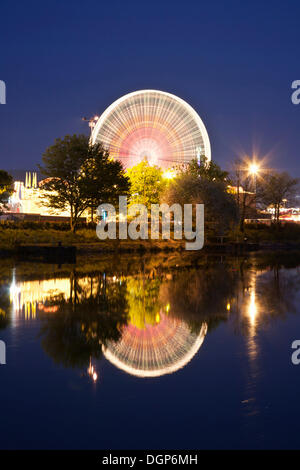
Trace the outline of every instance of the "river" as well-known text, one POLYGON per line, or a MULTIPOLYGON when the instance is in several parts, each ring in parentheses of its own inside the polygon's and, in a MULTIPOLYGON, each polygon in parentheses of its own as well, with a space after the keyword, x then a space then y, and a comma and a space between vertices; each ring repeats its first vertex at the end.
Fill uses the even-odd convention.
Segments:
POLYGON ((1 405, 0 444, 1 449, 192 449, 299 448, 300 367, 292 363, 292 342, 300 338, 300 258, 298 254, 262 256, 239 258, 168 253, 148 256, 112 255, 97 259, 79 259, 76 265, 55 265, 2 260, 0 271, 0 339, 5 346, 5 363, 0 366, 0 401, 1 405))

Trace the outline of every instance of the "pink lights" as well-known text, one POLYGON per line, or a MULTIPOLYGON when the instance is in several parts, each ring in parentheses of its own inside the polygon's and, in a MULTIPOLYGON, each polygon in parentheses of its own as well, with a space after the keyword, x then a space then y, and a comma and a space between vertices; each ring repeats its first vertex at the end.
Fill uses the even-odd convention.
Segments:
POLYGON ((181 99, 168 93, 154 90, 141 90, 124 96, 112 104, 97 121, 92 131, 91 138, 92 143, 99 142, 103 143, 112 157, 121 160, 125 167, 130 167, 145 159, 152 165, 157 165, 163 168, 167 168, 186 163, 202 155, 206 156, 210 161, 211 157, 210 143, 207 132, 203 123, 194 109, 181 99))
POLYGON ((147 160, 152 165, 157 165, 163 167, 167 166, 167 162, 171 160, 172 152, 172 148, 165 135, 159 130, 152 127, 142 127, 132 131, 120 144, 120 148, 118 152, 118 156, 123 162, 126 167, 130 167, 138 163, 143 160, 147 160))

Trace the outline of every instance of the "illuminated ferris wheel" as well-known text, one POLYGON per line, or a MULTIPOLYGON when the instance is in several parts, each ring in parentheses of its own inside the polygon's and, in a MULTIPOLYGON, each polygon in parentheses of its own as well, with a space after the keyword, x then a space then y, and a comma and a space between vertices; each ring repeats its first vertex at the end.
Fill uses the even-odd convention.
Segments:
POLYGON ((183 100, 172 94, 155 90, 141 90, 125 95, 116 101, 102 114, 93 127, 91 138, 92 143, 102 143, 108 150, 112 157, 121 161, 125 167, 130 167, 144 160, 148 161, 152 165, 157 165, 163 168, 171 167, 187 163, 193 159, 199 159, 201 155, 205 155, 207 159, 211 160, 211 152, 209 138, 205 127, 199 116, 193 108, 183 100))

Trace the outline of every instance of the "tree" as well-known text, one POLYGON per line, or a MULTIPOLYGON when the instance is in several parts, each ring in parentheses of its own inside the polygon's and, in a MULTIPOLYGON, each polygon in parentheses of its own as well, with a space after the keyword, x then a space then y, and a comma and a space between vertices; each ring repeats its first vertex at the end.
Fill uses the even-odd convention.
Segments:
POLYGON ((3 283, 3 285, 1 282, 0 287, 0 330, 5 328, 10 324, 11 318, 11 312, 10 308, 11 304, 9 294, 9 290, 7 289, 7 285, 3 283))
POLYGON ((250 217, 254 212, 256 216, 256 210, 257 194, 253 190, 253 186, 252 177, 248 175, 242 182, 242 190, 240 193, 239 219, 239 227, 242 233, 244 231, 245 219, 250 217))
POLYGON ((141 278, 127 278, 127 294, 129 323, 140 329, 145 329, 147 325, 155 325, 157 321, 157 316, 160 312, 161 306, 158 301, 161 281, 160 279, 150 279, 145 276, 141 278))
POLYGON ((70 228, 75 232, 76 226, 79 218, 88 206, 87 198, 82 194, 81 179, 82 181, 81 168, 88 155, 89 149, 89 139, 84 135, 75 135, 71 136, 66 136, 62 139, 58 138, 53 145, 47 148, 42 158, 44 165, 40 167, 41 172, 47 179, 43 181, 42 188, 47 192, 44 204, 51 208, 70 211, 70 228))
POLYGON ((228 180, 229 173, 221 168, 217 163, 208 160, 205 156, 201 156, 201 160, 200 165, 196 159, 193 160, 189 163, 186 171, 191 174, 202 178, 211 181, 219 181, 223 182, 228 180))
POLYGON ((118 198, 120 194, 124 196, 129 194, 130 184, 129 178, 125 176, 123 167, 120 161, 110 159, 109 152, 105 150, 101 144, 97 144, 89 148, 89 155, 82 165, 81 170, 84 177, 82 181, 83 191, 87 197, 89 206, 91 210, 92 221, 93 219, 93 215, 100 204, 105 203, 118 204, 118 198))
POLYGON ((275 219, 276 223, 279 223, 280 209, 283 205, 283 200, 286 199, 292 198, 295 194, 299 182, 299 178, 293 178, 286 172, 278 172, 272 171, 264 176, 264 178, 258 186, 258 196, 263 205, 267 207, 273 207, 274 211, 275 219))
POLYGON ((107 283, 103 274, 90 276, 89 282, 84 283, 82 288, 79 284, 80 279, 78 273, 74 272, 70 278, 72 293, 69 299, 53 297, 49 304, 53 304, 58 308, 57 312, 50 316, 41 314, 41 326, 40 335, 42 339, 42 346, 47 354, 58 364, 62 364, 67 367, 80 367, 87 366, 90 358, 100 358, 102 354, 102 345, 106 346, 108 341, 118 341, 121 336, 122 327, 127 324, 128 307, 126 297, 126 283, 107 283))
POLYGON ((6 207, 9 198, 13 192, 13 179, 11 175, 9 174, 4 170, 0 170, 0 215, 6 207))
POLYGON ((232 194, 228 193, 227 186, 224 182, 211 181, 186 172, 178 175, 170 184, 163 194, 163 200, 169 204, 178 203, 182 205, 187 204, 197 204, 202 203, 206 206, 204 207, 205 219, 205 225, 206 229, 212 229, 217 235, 223 235, 225 231, 229 229, 230 225, 237 220, 237 208, 236 203, 232 194))
POLYGON ((189 324, 192 330, 199 330, 204 322, 208 324, 209 330, 228 318, 228 313, 226 310, 226 304, 233 298, 238 287, 238 270, 233 268, 232 263, 227 264, 223 263, 215 264, 208 262, 203 266, 200 265, 195 268, 190 268, 187 275, 187 270, 180 270, 173 276, 171 281, 167 280, 161 284, 159 301, 163 305, 170 304, 170 313, 173 317, 178 318, 189 324))
POLYGON ((91 145, 87 136, 83 135, 66 136, 62 139, 56 139, 55 143, 46 150, 43 156, 44 167, 40 167, 42 173, 46 178, 43 183, 42 188, 46 191, 44 203, 49 207, 62 210, 70 210, 70 228, 74 233, 79 219, 88 208, 94 209, 103 202, 109 202, 116 199, 119 192, 128 191, 129 183, 123 172, 121 164, 110 159, 108 153, 101 144, 91 145))
POLYGON ((160 196, 165 186, 162 170, 156 166, 150 166, 146 160, 145 160, 129 169, 127 172, 131 185, 131 198, 130 205, 134 204, 141 203, 146 205, 149 210, 152 204, 159 203, 160 196))

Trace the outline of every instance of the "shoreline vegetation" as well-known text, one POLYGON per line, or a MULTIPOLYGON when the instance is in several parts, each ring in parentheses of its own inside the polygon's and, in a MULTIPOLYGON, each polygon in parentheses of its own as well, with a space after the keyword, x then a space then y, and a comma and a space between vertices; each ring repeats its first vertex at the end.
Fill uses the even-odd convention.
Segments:
MULTIPOLYGON (((72 247, 77 255, 93 253, 125 253, 135 252, 139 253, 150 252, 168 252, 172 251, 185 252, 185 240, 173 240, 171 235, 171 240, 140 240, 129 240, 98 240, 96 233, 95 226, 82 226, 74 233, 67 230, 64 224, 42 224, 30 222, 24 222, 20 224, 0 224, 0 257, 19 256, 32 259, 40 256, 48 247, 51 259, 51 249, 59 248, 63 259, 63 250, 72 247)), ((206 234, 204 248, 198 251, 191 251, 190 253, 218 253, 241 254, 254 251, 300 250, 300 224, 294 223, 286 223, 281 225, 268 226, 261 224, 252 224, 246 227, 244 232, 232 231, 225 237, 206 234)))
MULTIPOLYGON (((39 182, 39 205, 46 206, 46 214, 68 214, 69 224, 62 221, 30 221, 30 213, 22 220, 15 216, 4 218, 0 226, 0 257, 15 255, 30 260, 43 259, 48 262, 74 262, 77 255, 95 253, 185 251, 188 242, 192 252, 203 243, 197 225, 203 215, 194 217, 194 228, 195 238, 191 240, 174 240, 173 228, 187 228, 196 213, 195 205, 204 205, 204 245, 200 253, 230 253, 236 255, 259 250, 300 249, 300 224, 280 221, 281 208, 294 207, 299 179, 291 177, 288 173, 263 168, 262 163, 248 157, 236 159, 231 165, 231 172, 223 170, 220 166, 203 155, 183 165, 178 165, 165 171, 157 166, 150 165, 147 158, 126 170, 120 161, 111 159, 108 152, 101 143, 92 144, 86 135, 74 135, 56 139, 53 145, 47 148, 42 157, 43 166, 39 166, 44 179, 39 182), (114 239, 100 240, 96 233, 96 222, 113 216, 117 222, 126 212, 128 221, 139 213, 150 213, 153 204, 160 205, 162 215, 156 226, 161 225, 166 207, 169 214, 170 234, 165 231, 166 239, 152 239, 148 233, 148 240, 114 239), (184 211, 193 208, 189 215, 184 211), (266 224, 258 222, 267 218, 266 224), (269 212, 272 208, 274 221, 269 212), (257 222, 248 224, 249 219, 257 222), (181 215, 178 221, 178 209, 181 215), (90 223, 83 223, 83 218, 90 223)), ((14 191, 11 175, 0 170, 0 215, 14 191)), ((135 231, 140 222, 138 217, 133 226, 135 231)), ((27 190, 31 188, 31 183, 25 182, 27 190)), ((144 232, 145 227, 140 226, 140 232, 144 232)), ((148 229, 151 218, 148 214, 148 229)), ((161 235, 161 226, 157 228, 161 235)))
POLYGON ((271 269, 280 267, 294 268, 300 265, 300 250, 283 251, 274 252, 268 251, 255 252, 239 256, 217 254, 205 255, 200 252, 196 253, 175 251, 171 252, 143 253, 138 252, 132 253, 95 253, 95 256, 78 255, 76 263, 58 263, 30 262, 30 260, 11 257, 3 258, 0 264, 0 283, 8 280, 7 272, 17 266, 16 280, 50 279, 54 277, 61 278, 69 275, 78 276, 99 272, 105 272, 108 276, 121 275, 125 273, 152 276, 158 276, 164 272, 171 273, 192 268, 199 269, 206 269, 217 264, 234 266, 234 271, 238 272, 245 267, 257 270, 262 270, 267 266, 271 269))

